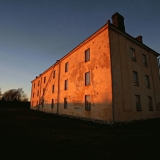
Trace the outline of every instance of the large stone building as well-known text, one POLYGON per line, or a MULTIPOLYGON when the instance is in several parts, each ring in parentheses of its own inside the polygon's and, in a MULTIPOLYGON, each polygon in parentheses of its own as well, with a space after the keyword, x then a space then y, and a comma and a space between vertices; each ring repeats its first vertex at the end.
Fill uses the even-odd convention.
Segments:
POLYGON ((112 17, 112 25, 108 19, 106 24, 76 47, 41 74, 32 81, 31 102, 31 109, 35 109, 46 112, 83 118, 93 120, 97 120, 109 122, 131 121, 134 120, 160 117, 160 83, 157 59, 159 54, 147 46, 142 41, 142 35, 135 38, 125 32, 124 19, 119 13, 115 13, 112 17))

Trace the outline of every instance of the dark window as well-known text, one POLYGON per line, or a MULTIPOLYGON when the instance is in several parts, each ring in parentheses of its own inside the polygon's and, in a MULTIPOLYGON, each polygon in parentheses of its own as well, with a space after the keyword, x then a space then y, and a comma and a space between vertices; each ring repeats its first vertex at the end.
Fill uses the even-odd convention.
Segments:
POLYGON ((144 66, 147 66, 147 59, 146 55, 142 54, 142 58, 144 66))
POLYGON ((134 71, 133 72, 134 84, 134 85, 138 86, 139 85, 138 82, 138 73, 134 71))
POLYGON ((54 93, 54 84, 52 87, 52 93, 54 93))
POLYGON ((53 78, 55 78, 56 74, 56 70, 54 70, 53 74, 53 78))
POLYGON ((45 89, 43 89, 43 96, 45 93, 45 89))
POLYGON ((42 109, 44 106, 44 100, 42 100, 41 105, 42 103, 42 109))
POLYGON ((34 89, 35 87, 35 82, 34 84, 34 89))
POLYGON ((67 90, 68 90, 68 80, 65 80, 64 89, 67 90))
POLYGON ((145 75, 146 87, 149 88, 150 88, 149 76, 145 75))
POLYGON ((67 98, 64 98, 64 109, 67 109, 67 98))
POLYGON ((140 95, 135 95, 136 103, 136 109, 137 111, 141 111, 141 106, 140 99, 140 95))
POLYGON ((34 91, 33 93, 33 99, 34 97, 34 91))
POLYGON ((40 81, 38 81, 38 87, 40 85, 40 81))
POLYGON ((149 111, 153 111, 152 98, 153 97, 148 96, 148 103, 149 111))
POLYGON ((44 77, 44 84, 46 81, 46 77, 44 77))
POLYGON ((85 110, 91 110, 91 104, 90 99, 90 95, 85 95, 85 110))
POLYGON ((39 96, 39 91, 38 89, 37 96, 39 96))
POLYGON ((86 87, 88 85, 90 85, 90 72, 86 72, 85 75, 85 83, 86 87))
POLYGON ((88 50, 85 50, 85 62, 90 61, 90 49, 86 49, 88 50))
POLYGON ((65 63, 65 72, 68 72, 68 63, 69 62, 65 63))
POLYGON ((136 61, 136 57, 135 50, 136 49, 130 48, 131 59, 134 61, 136 61))
POLYGON ((54 108, 54 99, 52 99, 51 108, 54 108))

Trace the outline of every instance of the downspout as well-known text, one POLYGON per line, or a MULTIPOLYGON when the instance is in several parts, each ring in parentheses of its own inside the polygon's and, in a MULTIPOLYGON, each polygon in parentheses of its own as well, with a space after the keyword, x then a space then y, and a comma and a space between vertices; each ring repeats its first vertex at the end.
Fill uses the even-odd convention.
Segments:
POLYGON ((61 70, 60 65, 60 60, 57 60, 59 66, 57 67, 59 68, 58 71, 58 88, 57 101, 57 116, 59 113, 59 103, 60 89, 60 68, 61 70))
POLYGON ((111 83, 112 89, 112 122, 110 123, 114 124, 115 119, 114 114, 114 105, 113 101, 114 103, 113 99, 114 101, 113 92, 113 82, 112 69, 112 64, 111 51, 111 46, 110 39, 111 41, 110 34, 110 20, 107 21, 108 26, 108 30, 109 42, 109 47, 110 57, 110 61, 111 75, 111 81, 112 85, 111 83))

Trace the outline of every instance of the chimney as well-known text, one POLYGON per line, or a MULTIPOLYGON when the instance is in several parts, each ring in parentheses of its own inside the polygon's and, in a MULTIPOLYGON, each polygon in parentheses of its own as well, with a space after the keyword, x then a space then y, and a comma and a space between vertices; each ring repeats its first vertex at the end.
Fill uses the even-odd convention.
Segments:
POLYGON ((114 14, 113 14, 111 18, 112 18, 112 22, 114 26, 115 26, 120 30, 124 32, 125 32, 124 19, 124 17, 117 12, 114 14))
POLYGON ((136 40, 137 40, 142 43, 143 43, 142 40, 142 36, 141 35, 137 37, 136 36, 136 40))

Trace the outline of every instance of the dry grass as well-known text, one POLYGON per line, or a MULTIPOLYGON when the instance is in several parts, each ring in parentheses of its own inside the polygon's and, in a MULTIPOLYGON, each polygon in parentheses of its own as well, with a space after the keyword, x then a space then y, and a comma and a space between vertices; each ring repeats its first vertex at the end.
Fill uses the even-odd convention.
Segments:
POLYGON ((18 109, 14 108, 8 108, 4 109, 0 108, 0 134, 1 156, 4 156, 4 159, 10 159, 8 158, 17 159, 87 159, 128 159, 147 159, 149 158, 156 159, 157 155, 159 158, 160 138, 160 119, 156 119, 144 121, 140 121, 129 124, 118 124, 111 126, 104 124, 97 124, 92 122, 88 122, 80 120, 48 114, 23 108, 18 109))

